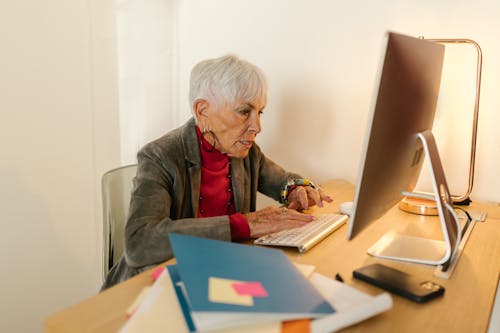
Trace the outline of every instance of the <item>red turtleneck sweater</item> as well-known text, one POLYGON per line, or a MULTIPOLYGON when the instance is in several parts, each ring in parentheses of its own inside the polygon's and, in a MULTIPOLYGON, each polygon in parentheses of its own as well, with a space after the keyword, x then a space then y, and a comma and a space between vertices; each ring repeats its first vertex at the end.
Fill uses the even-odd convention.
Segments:
POLYGON ((230 157, 216 150, 210 151, 212 148, 211 144, 201 135, 200 129, 196 127, 199 143, 204 147, 200 147, 201 157, 201 177, 200 196, 198 212, 198 217, 207 217, 229 215, 229 218, 232 240, 244 240, 250 238, 250 231, 248 223, 244 215, 236 212, 231 179, 230 161, 230 157))

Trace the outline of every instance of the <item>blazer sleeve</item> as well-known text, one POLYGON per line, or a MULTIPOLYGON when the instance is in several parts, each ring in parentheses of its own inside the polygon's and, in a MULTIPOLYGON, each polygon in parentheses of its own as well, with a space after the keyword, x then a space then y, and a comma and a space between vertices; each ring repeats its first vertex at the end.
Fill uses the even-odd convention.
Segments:
POLYGON ((258 191, 275 200, 281 202, 280 193, 284 185, 291 179, 303 178, 299 174, 287 171, 267 157, 265 155, 258 146, 255 146, 256 159, 258 162, 258 191))

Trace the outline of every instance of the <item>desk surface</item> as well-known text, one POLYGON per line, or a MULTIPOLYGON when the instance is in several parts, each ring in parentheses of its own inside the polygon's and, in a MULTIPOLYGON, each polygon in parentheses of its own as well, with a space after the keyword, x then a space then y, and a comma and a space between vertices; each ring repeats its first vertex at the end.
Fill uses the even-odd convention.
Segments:
MULTIPOLYGON (((293 262, 315 265, 317 272, 333 278, 337 272, 343 277, 346 283, 372 295, 379 294, 380 290, 365 283, 352 278, 352 271, 356 268, 375 262, 379 262, 405 271, 422 279, 431 279, 446 287, 445 296, 425 304, 417 304, 397 296, 393 297, 394 305, 391 310, 343 330, 341 332, 446 332, 486 332, 490 317, 500 272, 500 206, 496 204, 473 204, 469 208, 488 212, 488 216, 485 222, 476 223, 453 274, 449 280, 440 279, 433 277, 434 267, 374 258, 366 254, 366 250, 387 231, 393 230, 407 234, 438 239, 442 237, 437 217, 427 217, 405 213, 395 208, 351 241, 346 240, 347 225, 345 225, 319 244, 303 255, 288 248, 285 252, 293 262)), ((131 279, 49 317, 45 321, 45 332, 116 332, 125 322, 125 311, 145 285, 151 285, 151 271, 147 271, 131 279)), ((339 203, 353 200, 354 186, 344 181, 334 180, 321 186, 336 200, 317 212, 337 212, 339 203)))

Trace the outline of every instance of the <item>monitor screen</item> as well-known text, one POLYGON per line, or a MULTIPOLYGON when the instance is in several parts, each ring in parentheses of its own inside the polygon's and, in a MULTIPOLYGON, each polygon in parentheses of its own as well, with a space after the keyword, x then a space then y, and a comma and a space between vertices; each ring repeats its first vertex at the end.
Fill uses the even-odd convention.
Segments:
MULTIPOLYGON (((369 122, 369 126, 361 161, 360 170, 347 237, 351 240, 370 224, 398 203, 403 197, 403 192, 412 192, 421 173, 424 156, 429 153, 425 138, 421 133, 427 132, 431 134, 438 98, 444 54, 444 46, 439 44, 395 33, 388 33, 385 55, 381 72, 376 100, 369 122)), ((429 155, 434 156, 440 169, 436 173, 439 178, 436 187, 440 193, 440 213, 448 218, 451 213, 446 197, 447 187, 435 146, 429 155)), ((424 262, 429 263, 442 262, 441 256, 449 256, 449 246, 446 254, 438 253, 436 258, 424 262)), ((409 241, 405 239, 398 246, 409 241)))

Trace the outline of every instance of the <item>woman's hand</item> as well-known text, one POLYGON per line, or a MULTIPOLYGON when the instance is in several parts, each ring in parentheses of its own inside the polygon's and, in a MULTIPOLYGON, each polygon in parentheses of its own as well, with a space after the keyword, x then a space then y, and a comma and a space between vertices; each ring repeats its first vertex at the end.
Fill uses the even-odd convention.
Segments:
POLYGON ((306 210, 315 205, 318 205, 318 207, 323 207, 323 201, 332 202, 333 200, 319 188, 314 188, 310 186, 298 186, 289 193, 288 198, 288 208, 296 210, 306 210))
POLYGON ((257 238, 264 235, 287 229, 300 227, 313 220, 314 220, 314 216, 309 214, 304 214, 292 209, 288 209, 285 207, 273 207, 271 206, 257 211, 245 214, 250 228, 250 238, 257 238))

